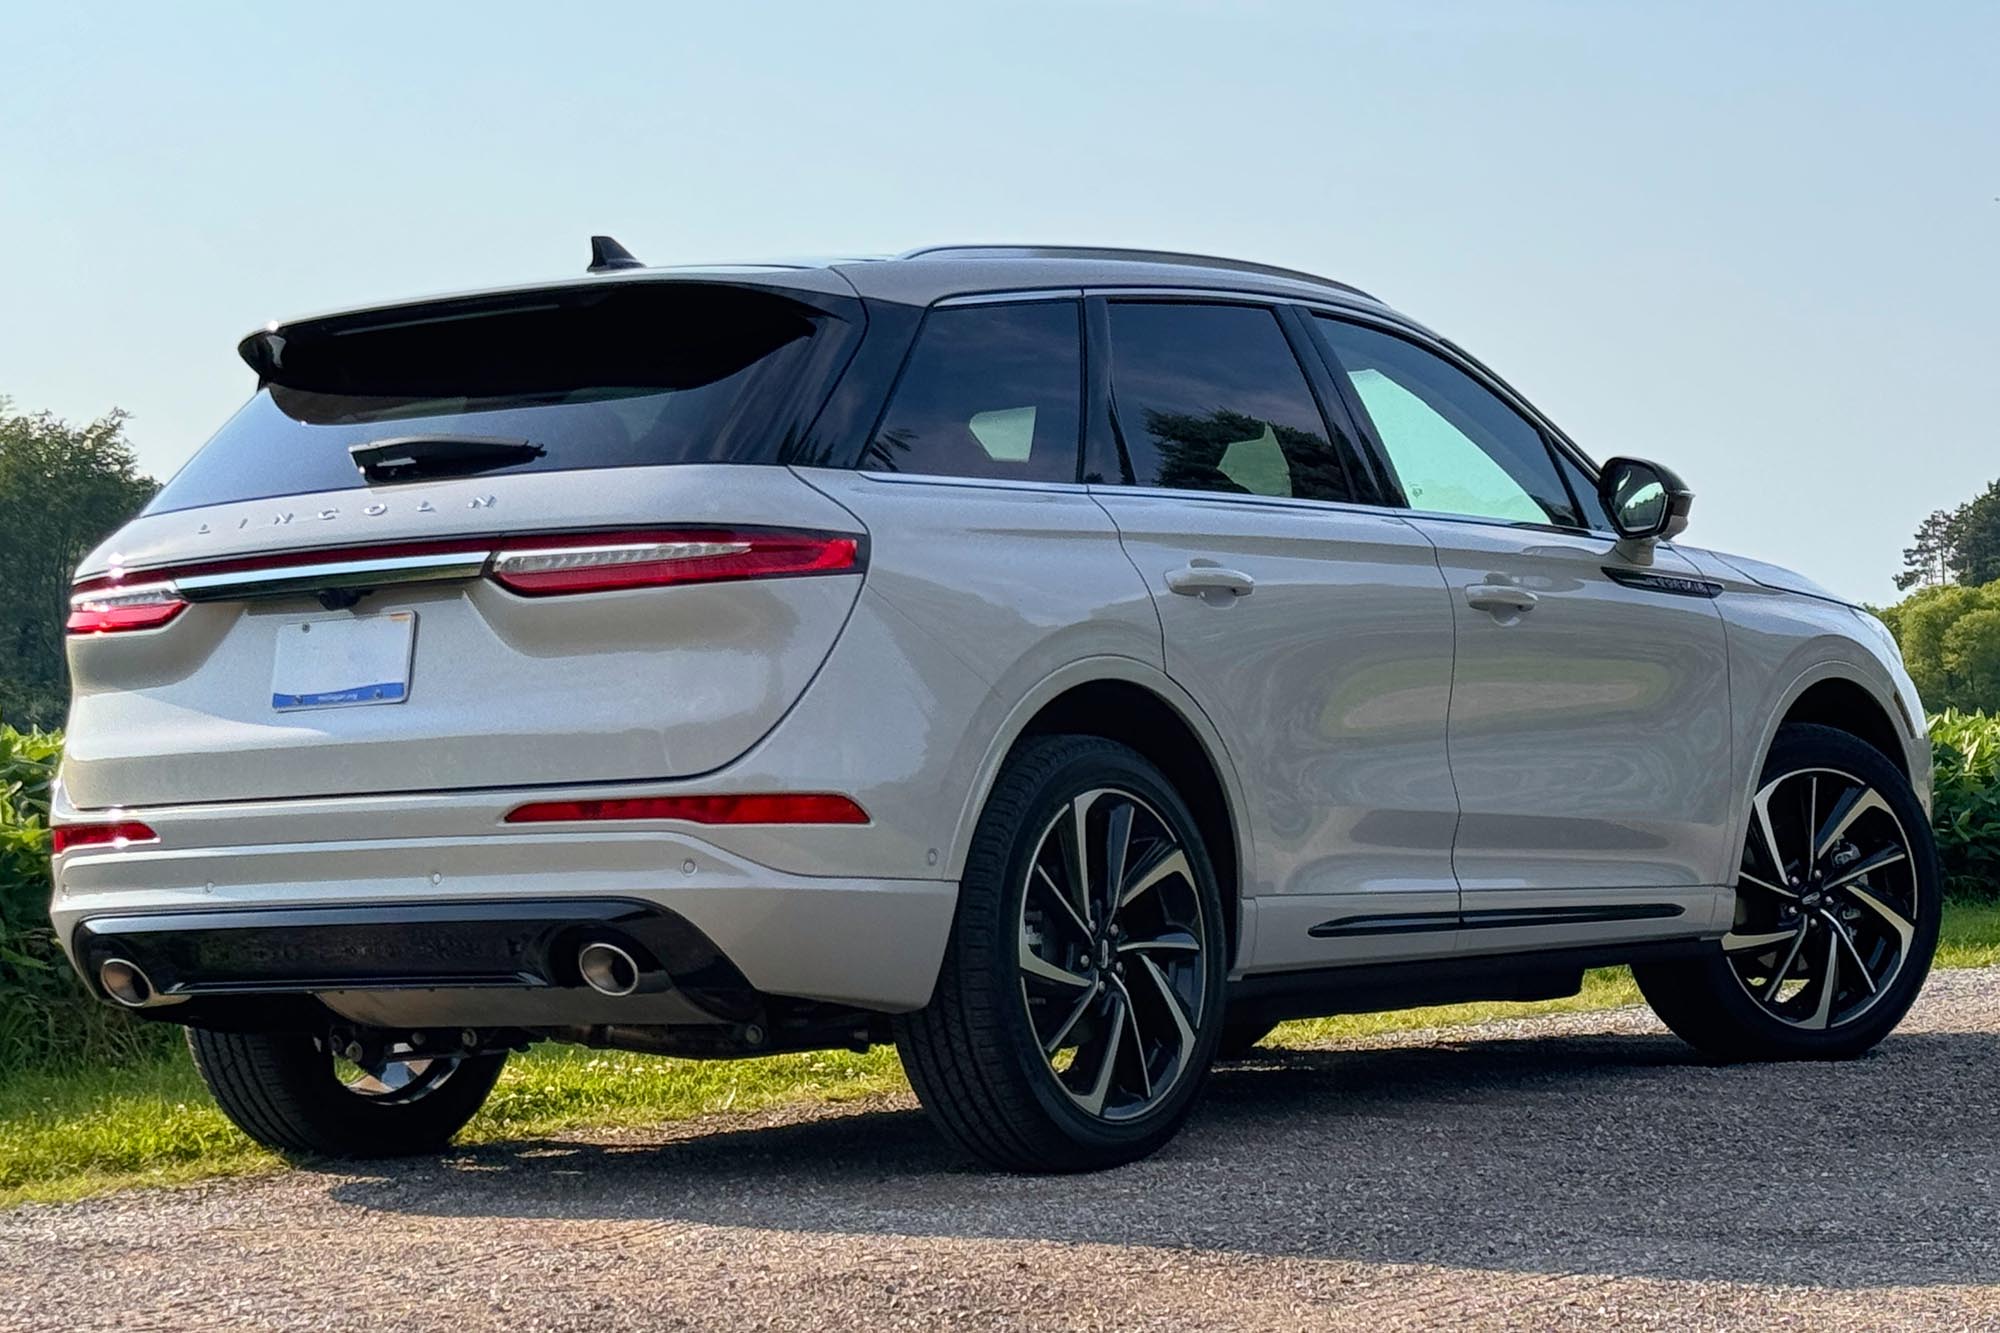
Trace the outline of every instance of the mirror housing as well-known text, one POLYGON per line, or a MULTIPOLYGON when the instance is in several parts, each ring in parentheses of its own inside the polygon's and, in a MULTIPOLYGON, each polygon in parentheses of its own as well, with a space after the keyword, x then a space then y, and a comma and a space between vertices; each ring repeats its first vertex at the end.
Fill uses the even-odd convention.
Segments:
POLYGON ((1661 465, 1641 459, 1618 456, 1601 465, 1598 483, 1598 496, 1620 540, 1619 552, 1636 563, 1649 563, 1652 543, 1676 536, 1686 529, 1694 494, 1676 474, 1661 465))

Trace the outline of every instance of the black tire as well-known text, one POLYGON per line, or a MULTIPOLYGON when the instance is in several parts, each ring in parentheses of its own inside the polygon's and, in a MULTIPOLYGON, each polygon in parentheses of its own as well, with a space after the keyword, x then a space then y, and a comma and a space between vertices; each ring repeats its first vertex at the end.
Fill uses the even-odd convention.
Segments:
POLYGON ((1240 1061, 1249 1057, 1257 1045, 1275 1029, 1276 1023, 1259 1018, 1239 1019, 1232 1016, 1226 1021, 1217 1046, 1215 1058, 1218 1062, 1240 1061))
POLYGON ((405 1101, 355 1092, 339 1079, 329 1044, 304 1033, 245 1034, 189 1028, 188 1041, 198 1072, 228 1118, 259 1144, 287 1156, 362 1159, 424 1154, 441 1150, 483 1105, 505 1062, 506 1052, 462 1058, 418 1096, 405 1101))
MULTIPOLYGON (((1697 959, 1634 966, 1634 975, 1648 1004, 1673 1032, 1709 1058, 1725 1061, 1852 1058, 1872 1048, 1900 1023, 1924 983, 1935 951, 1941 915, 1941 879, 1930 825, 1906 778, 1885 755, 1847 733, 1821 726, 1800 724, 1780 729, 1757 783, 1760 792, 1793 775, 1847 774, 1878 793, 1907 845, 1906 859, 1880 873, 1907 875, 1879 893, 1913 929, 1893 975, 1870 991, 1850 1022, 1832 1014, 1833 997, 1827 997, 1828 1014, 1819 1028, 1784 1019, 1766 1007, 1800 956, 1809 964, 1821 947, 1806 931, 1801 912, 1767 887, 1776 863, 1757 850, 1766 844, 1753 812, 1738 892, 1737 924, 1730 937, 1740 958, 1754 953, 1741 942, 1759 937, 1751 917, 1759 902, 1768 902, 1800 922, 1801 946, 1782 961, 1767 961, 1754 989, 1771 991, 1761 1002, 1721 942, 1697 959)), ((1797 901, 1825 898, 1827 908, 1874 924, 1874 912, 1841 903, 1834 888, 1797 901)), ((1850 974, 1867 971, 1864 958, 1850 964, 1827 924, 1819 937, 1850 974)), ((1816 849, 1823 824, 1810 812, 1798 826, 1816 829, 1804 846, 1816 849)), ((1800 858, 1807 871, 1801 890, 1816 890, 1815 866, 1800 858)), ((1778 960, 1787 951, 1775 946, 1765 960, 1778 960)), ((1871 877, 1859 883, 1873 894, 1878 892, 1871 877)), ((1810 1008, 1814 995, 1805 992, 1798 1002, 1810 1008)), ((1763 922, 1789 930, 1788 919, 1763 922)))
MULTIPOLYGON (((1049 736, 1025 741, 1004 767, 980 817, 962 879, 956 913, 936 989, 926 1009, 896 1019, 896 1045, 912 1085, 933 1121, 951 1142, 997 1168, 1027 1172, 1069 1172, 1106 1168, 1155 1152, 1178 1130, 1195 1103, 1223 1025, 1228 940, 1218 883, 1192 814, 1164 776, 1142 756, 1122 745, 1095 737, 1049 736), (1060 815, 1085 794, 1103 789, 1153 818, 1186 856, 1187 874, 1173 879, 1173 893, 1189 914, 1198 906, 1202 949, 1176 965, 1178 984, 1199 988, 1198 1012, 1174 1040, 1171 1080, 1154 1091, 1145 1069, 1152 1058, 1138 1013, 1150 1004, 1173 1003, 1166 982, 1140 976, 1149 965, 1135 954, 1129 979, 1115 928, 1140 915, 1129 896, 1104 913, 1088 906, 1074 918, 1081 936, 1100 929, 1114 937, 1108 953, 1102 939, 1077 951, 1113 960, 1101 965, 1087 957, 1074 965, 1097 978, 1095 991, 1080 991, 1069 1025, 1091 1005, 1118 1006, 1107 1014, 1131 1017, 1131 1042, 1150 1101, 1120 1120, 1100 1091, 1095 1114, 1065 1086, 1045 1052, 1021 966, 1030 878, 1060 815)), ((1098 1060, 1112 1082, 1135 1059, 1118 1047, 1126 1032, 1118 1017, 1106 1017, 1098 1029, 1110 1050, 1098 1060)))

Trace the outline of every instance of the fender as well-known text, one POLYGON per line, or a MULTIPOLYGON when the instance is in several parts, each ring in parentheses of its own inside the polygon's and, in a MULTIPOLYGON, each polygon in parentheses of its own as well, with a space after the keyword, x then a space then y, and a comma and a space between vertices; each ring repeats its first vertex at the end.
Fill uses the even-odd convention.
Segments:
POLYGON ((1240 779, 1233 759, 1209 717, 1191 697, 1159 668, 1133 657, 1098 655, 1074 660, 1050 672, 1024 693, 1007 715, 978 766, 956 822, 945 865, 947 875, 954 880, 962 876, 974 829, 1006 757, 1042 709, 1065 692, 1080 685, 1109 680, 1135 684, 1160 698, 1193 732, 1222 785, 1236 846, 1236 879, 1241 907, 1237 959, 1252 956, 1254 918, 1251 870, 1255 863, 1250 828, 1245 818, 1240 779))
MULTIPOLYGON (((1836 659, 1823 659, 1796 671, 1786 686, 1761 711, 1760 730, 1743 771, 1738 776, 1734 820, 1737 836, 1734 847, 1743 847, 1749 835, 1752 806, 1764 765, 1781 725, 1799 700, 1814 686, 1835 679, 1863 689, 1893 721, 1902 719, 1903 711, 1896 698, 1893 682, 1870 678, 1870 672, 1858 662, 1836 659)), ((1733 884, 1735 866, 1724 867, 1720 883, 1733 884)), ((1928 810, 1928 784, 1922 784, 1919 794, 1928 810)))

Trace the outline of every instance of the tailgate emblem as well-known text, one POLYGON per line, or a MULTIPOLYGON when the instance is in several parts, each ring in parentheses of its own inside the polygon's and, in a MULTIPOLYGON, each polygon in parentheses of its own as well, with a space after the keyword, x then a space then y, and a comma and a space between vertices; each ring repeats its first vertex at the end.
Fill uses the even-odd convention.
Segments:
MULTIPOLYGON (((492 494, 471 496, 464 507, 473 510, 485 510, 497 507, 497 497, 492 494)), ((392 506, 384 502, 373 502, 360 509, 359 514, 369 518, 381 517, 390 513, 392 506)), ((296 517, 295 511, 274 512, 268 520, 268 526, 289 526, 296 517)), ((420 514, 435 514, 440 512, 429 499, 419 499, 409 511, 420 514)), ((310 516, 320 521, 333 521, 341 515, 339 507, 329 507, 317 511, 310 516)), ((249 528, 255 520, 247 516, 238 520, 234 528, 239 531, 249 528)), ((197 529, 197 535, 210 535, 216 530, 205 520, 197 529)))

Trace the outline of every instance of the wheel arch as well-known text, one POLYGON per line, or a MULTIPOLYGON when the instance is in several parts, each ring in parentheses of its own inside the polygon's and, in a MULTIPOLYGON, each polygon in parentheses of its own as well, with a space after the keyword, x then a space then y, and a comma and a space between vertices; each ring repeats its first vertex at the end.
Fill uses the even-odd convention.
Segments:
MULTIPOLYGON (((1852 676, 1827 673, 1796 689, 1780 718, 1778 726, 1805 723, 1821 725, 1847 733, 1877 749, 1908 779, 1911 775, 1903 729, 1897 727, 1898 706, 1893 713, 1873 691, 1852 676)), ((1768 754, 1769 740, 1763 753, 1768 754)), ((1770 740, 1775 740, 1775 727, 1770 740)))
POLYGON ((1204 712, 1162 672, 1135 659, 1110 657, 1075 662, 1045 678, 1016 705, 982 762, 953 837, 949 873, 960 877, 974 828, 1002 766, 1023 740, 1046 734, 1097 735, 1129 746, 1160 768, 1190 807, 1214 863, 1224 901, 1232 968, 1249 954, 1255 919, 1245 908, 1251 846, 1236 773, 1218 734, 1204 712))
MULTIPOLYGON (((1785 725, 1807 723, 1826 726, 1853 736, 1881 752, 1917 790, 1920 802, 1929 808, 1928 782, 1918 783, 1912 770, 1906 732, 1898 725, 1903 711, 1894 694, 1871 685, 1860 671, 1843 662, 1831 661, 1817 664, 1798 673, 1766 713, 1762 731, 1740 778, 1731 857, 1739 855, 1749 829, 1753 801, 1766 763, 1780 731, 1785 725)), ((1733 860, 1724 873, 1733 874, 1733 860)))

